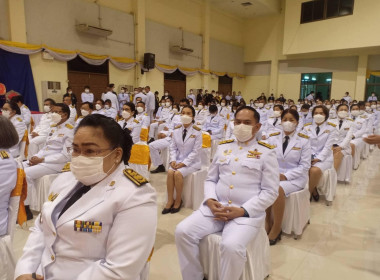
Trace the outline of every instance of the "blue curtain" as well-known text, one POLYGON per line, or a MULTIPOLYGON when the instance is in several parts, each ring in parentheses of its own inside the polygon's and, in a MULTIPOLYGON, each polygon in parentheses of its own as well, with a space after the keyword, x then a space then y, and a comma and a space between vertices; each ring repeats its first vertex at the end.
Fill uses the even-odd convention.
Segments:
POLYGON ((30 110, 35 111, 39 111, 36 93, 30 61, 28 55, 24 55, 12 53, 0 49, 0 83, 5 84, 7 91, 13 90, 19 92, 24 98, 24 103, 28 106, 30 110))

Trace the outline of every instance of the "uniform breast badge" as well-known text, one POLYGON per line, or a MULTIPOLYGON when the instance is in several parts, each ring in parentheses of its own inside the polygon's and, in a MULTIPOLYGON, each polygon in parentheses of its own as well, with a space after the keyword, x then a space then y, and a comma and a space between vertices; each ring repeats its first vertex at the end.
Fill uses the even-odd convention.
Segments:
POLYGON ((225 150, 224 152, 223 150, 223 155, 226 156, 231 154, 232 152, 232 150, 225 150))
POLYGON ((253 158, 260 159, 260 155, 263 154, 257 151, 259 150, 255 149, 254 151, 248 151, 247 158, 253 158))
POLYGON ((48 197, 48 201, 51 201, 52 202, 58 197, 59 193, 53 194, 55 193, 50 193, 48 197))
POLYGON ((74 231, 89 232, 96 233, 100 233, 102 230, 102 222, 85 221, 75 220, 74 223, 74 231))

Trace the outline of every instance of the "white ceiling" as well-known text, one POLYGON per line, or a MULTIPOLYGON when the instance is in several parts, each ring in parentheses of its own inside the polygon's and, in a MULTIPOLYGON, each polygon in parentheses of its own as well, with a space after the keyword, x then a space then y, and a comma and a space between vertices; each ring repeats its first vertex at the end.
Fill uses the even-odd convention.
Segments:
POLYGON ((280 4, 281 0, 209 0, 211 7, 213 7, 220 10, 233 15, 237 17, 245 19, 249 19, 265 15, 276 14, 280 13, 280 9, 281 5, 280 4), (245 2, 249 2, 253 5, 246 6, 240 5, 245 2))

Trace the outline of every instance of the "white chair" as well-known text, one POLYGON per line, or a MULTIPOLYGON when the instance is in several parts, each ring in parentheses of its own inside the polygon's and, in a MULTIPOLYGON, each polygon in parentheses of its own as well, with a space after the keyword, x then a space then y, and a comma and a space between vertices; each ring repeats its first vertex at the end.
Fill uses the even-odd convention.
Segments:
POLYGON ((165 170, 168 170, 170 166, 170 153, 169 148, 164 148, 166 149, 161 150, 161 155, 163 162, 164 167, 165 165, 165 170))
POLYGON ((61 173, 58 173, 54 174, 46 175, 36 180, 36 185, 35 183, 36 188, 32 188, 31 191, 31 199, 30 208, 35 211, 40 212, 41 212, 43 205, 48 199, 48 197, 50 193, 50 188, 53 182, 61 173))
POLYGON ((212 140, 211 147, 211 160, 213 159, 215 154, 220 141, 222 140, 212 140))
POLYGON ((211 160, 211 148, 202 148, 201 151, 201 161, 202 167, 208 168, 210 166, 211 160))
POLYGON ((327 206, 331 206, 336 193, 337 177, 336 171, 335 170, 333 166, 332 168, 325 171, 317 186, 319 193, 325 196, 327 206))
MULTIPOLYGON (((260 228, 257 238, 247 245, 247 261, 242 275, 239 280, 262 280, 268 276, 270 271, 270 255, 269 242, 265 228, 260 228)), ((204 273, 208 280, 219 280, 220 262, 220 251, 221 233, 210 234, 200 241, 200 258, 204 273)))
POLYGON ((184 178, 182 197, 183 203, 184 208, 190 208, 194 210, 198 209, 202 202, 204 198, 204 182, 207 176, 208 172, 208 168, 202 168, 202 169, 193 173, 184 178))
POLYGON ((352 169, 353 164, 353 160, 352 155, 345 155, 342 160, 342 162, 337 172, 337 180, 341 182, 349 183, 351 179, 352 169))
POLYGON ((364 148, 363 148, 361 156, 363 159, 367 159, 369 155, 370 151, 370 145, 366 143, 364 143, 364 148))
POLYGON ((308 186, 308 182, 304 189, 290 194, 285 200, 285 206, 282 225, 282 231, 286 234, 294 234, 294 238, 296 239, 300 238, 302 234, 304 229, 310 220, 310 194, 308 186))

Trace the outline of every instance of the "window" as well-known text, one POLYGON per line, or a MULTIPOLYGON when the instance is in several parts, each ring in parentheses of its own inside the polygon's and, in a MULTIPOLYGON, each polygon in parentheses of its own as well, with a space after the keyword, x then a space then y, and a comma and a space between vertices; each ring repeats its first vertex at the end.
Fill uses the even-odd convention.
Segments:
MULTIPOLYGON (((366 88, 365 99, 363 100, 367 100, 369 96, 370 96, 372 92, 375 92, 378 99, 379 101, 380 99, 380 94, 379 96, 380 90, 380 76, 370 75, 370 76, 367 80, 366 88)), ((375 74, 378 75, 378 74, 379 73, 375 74)))
POLYGON ((330 72, 328 73, 305 73, 301 74, 301 81, 300 98, 303 99, 313 91, 316 93, 314 98, 318 98, 323 100, 330 99, 331 87, 332 77, 332 73, 330 72))
POLYGON ((348 15, 352 15, 353 13, 354 0, 315 0, 302 3, 301 12, 301 23, 306 23, 321 20, 348 15))

